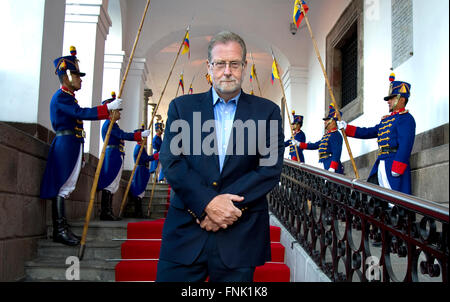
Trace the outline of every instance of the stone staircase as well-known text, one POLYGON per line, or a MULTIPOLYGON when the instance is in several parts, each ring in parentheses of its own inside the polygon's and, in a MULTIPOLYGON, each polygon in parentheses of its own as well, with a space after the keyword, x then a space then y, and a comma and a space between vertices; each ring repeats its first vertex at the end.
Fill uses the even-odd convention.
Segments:
MULTIPOLYGON (((156 219, 165 217, 168 192, 168 184, 156 183, 151 208, 151 216, 144 219, 124 218, 120 221, 115 222, 107 221, 91 220, 88 231, 86 242, 86 247, 83 259, 79 264, 80 270, 80 281, 88 281, 115 282, 115 267, 121 257, 121 245, 127 237, 127 223, 156 219)), ((74 256, 78 256, 79 247, 72 247, 57 243, 52 242, 52 227, 51 222, 48 222, 47 229, 47 238, 39 240, 37 244, 37 257, 30 261, 26 262, 25 269, 26 276, 24 281, 67 281, 66 275, 66 271, 73 266, 73 262, 67 261, 68 257, 74 256)), ((143 199, 143 214, 147 214, 153 183, 149 183, 143 199)), ((74 233, 81 236, 84 225, 84 219, 79 221, 73 221, 69 222, 74 233)), ((133 205, 127 210, 134 212, 133 205)))
MULTIPOLYGON (((148 207, 150 203, 150 199, 153 185, 150 181, 146 189, 145 194, 143 198, 142 207, 143 213, 146 218, 155 219, 164 218, 167 211, 168 189, 168 184, 162 183, 157 183, 155 186, 151 207, 150 217, 147 216, 148 212, 148 207)), ((130 204, 125 210, 124 217, 128 213, 134 213, 134 205, 130 204)))
MULTIPOLYGON (((115 267, 121 257, 121 245, 127 236, 127 223, 132 222, 143 221, 143 219, 135 219, 127 218, 117 222, 95 220, 90 222, 88 232, 85 251, 83 259, 80 263, 80 281, 88 281, 115 282, 115 267)), ((48 238, 39 240, 37 248, 37 257, 31 261, 26 262, 25 267, 26 276, 24 281, 67 281, 66 276, 67 269, 72 266, 73 262, 66 262, 69 257, 78 255, 79 247, 71 247, 58 243, 54 243, 51 238, 52 228, 50 224, 47 229, 48 238)), ((81 236, 84 225, 84 221, 80 221, 70 222, 71 228, 74 233, 81 236)))

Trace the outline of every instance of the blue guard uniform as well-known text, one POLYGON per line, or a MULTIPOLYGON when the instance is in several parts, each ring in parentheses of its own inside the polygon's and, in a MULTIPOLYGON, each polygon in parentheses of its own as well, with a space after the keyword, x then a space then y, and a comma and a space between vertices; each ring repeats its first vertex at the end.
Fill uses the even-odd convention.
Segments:
MULTIPOLYGON (((291 160, 296 161, 298 161, 297 158, 297 154, 298 151, 299 160, 300 162, 304 163, 305 162, 303 153, 303 149, 299 148, 300 147, 295 148, 295 145, 291 143, 291 139, 285 141, 285 147, 289 147, 289 154, 291 158, 291 160)), ((303 131, 299 130, 295 132, 294 139, 299 142, 302 143, 306 142, 306 137, 303 131)), ((301 115, 295 115, 295 111, 292 112, 293 116, 293 120, 292 125, 300 124, 300 128, 303 124, 303 116, 301 115)))
MULTIPOLYGON (((155 134, 155 135, 152 141, 153 154, 158 153, 159 153, 162 145, 162 139, 161 135, 155 134)), ((154 173, 156 171, 159 161, 160 160, 155 160, 151 162, 150 171, 150 173, 154 173)), ((164 124, 162 122, 159 122, 155 123, 155 131, 159 131, 163 132, 164 128, 164 124)), ((163 173, 161 167, 160 170, 160 174, 158 180, 162 180, 164 178, 163 173)))
MULTIPOLYGON (((377 138, 378 146, 378 156, 369 176, 369 181, 374 182, 383 187, 402 192, 407 194, 411 194, 411 177, 409 159, 413 147, 415 136, 415 129, 416 125, 413 116, 404 108, 400 108, 395 110, 389 115, 382 117, 381 122, 374 127, 366 128, 347 125, 346 130, 347 136, 363 139, 377 138)), ((411 86, 408 82, 394 81, 395 77, 392 73, 390 77, 391 82, 388 96, 384 98, 385 102, 394 97, 403 97, 409 100, 411 86)))
MULTIPOLYGON (((60 192, 60 190, 69 178, 73 171, 78 161, 82 156, 82 148, 84 141, 85 133, 83 127, 83 120, 99 120, 108 118, 109 114, 106 105, 90 108, 80 108, 73 92, 69 91, 66 87, 62 86, 53 96, 50 105, 50 118, 53 130, 57 133, 50 147, 46 168, 44 173, 40 196, 43 199, 48 199, 55 198, 60 192)), ((68 70, 77 70, 74 64, 77 60, 75 55, 58 58, 55 61, 56 71, 58 75, 65 73, 68 70), (61 70, 59 68, 63 61, 66 67, 61 70)), ((62 197, 66 198, 71 192, 64 192, 62 197)), ((81 77, 85 73, 80 73, 81 77)))
MULTIPOLYGON (((330 168, 334 169, 336 173, 343 174, 344 172, 343 166, 340 160, 342 149, 343 139, 337 128, 327 130, 321 140, 315 143, 301 143, 300 146, 301 149, 314 150, 319 150, 319 162, 323 164, 325 170, 329 170, 330 168)), ((336 111, 333 105, 329 105, 329 115, 322 120, 334 119, 336 122, 337 118, 336 111)))
MULTIPOLYGON (((104 162, 101 169, 98 184, 98 190, 102 190, 102 199, 100 220, 118 220, 112 213, 112 195, 118 190, 123 168, 123 159, 125 155, 124 146, 125 140, 130 141, 142 141, 141 132, 129 133, 121 130, 117 123, 113 124, 107 148, 106 148, 104 162)), ((105 139, 111 120, 109 119, 104 122, 101 132, 103 141, 105 139)), ((107 104, 115 99, 115 93, 112 91, 112 98, 104 101, 103 103, 107 104)))
MULTIPOLYGON (((73 91, 63 85, 53 96, 50 103, 50 118, 53 130, 57 133, 51 144, 40 190, 40 197, 43 199, 52 199, 53 241, 62 243, 68 245, 77 245, 79 242, 79 237, 72 233, 66 220, 64 201, 75 189, 78 178, 82 167, 83 147, 85 135, 83 127, 83 120, 99 120, 108 118, 109 114, 107 105, 90 108, 81 108, 78 104, 73 91)), ((80 72, 76 55, 76 49, 72 46, 70 50, 71 55, 58 58, 54 61, 55 69, 60 81, 70 73, 72 76, 76 74, 82 77, 85 73, 80 72)))
MULTIPOLYGON (((130 191, 130 198, 134 203, 134 218, 143 218, 142 207, 142 198, 144 197, 147 186, 150 176, 149 163, 159 159, 159 152, 149 156, 146 150, 146 146, 144 144, 139 162, 136 167, 135 173, 131 184, 130 191)), ((135 164, 140 150, 142 142, 137 142, 135 147, 133 155, 134 159, 135 164)), ((146 125, 142 125, 142 129, 136 130, 137 131, 142 131, 146 125)))

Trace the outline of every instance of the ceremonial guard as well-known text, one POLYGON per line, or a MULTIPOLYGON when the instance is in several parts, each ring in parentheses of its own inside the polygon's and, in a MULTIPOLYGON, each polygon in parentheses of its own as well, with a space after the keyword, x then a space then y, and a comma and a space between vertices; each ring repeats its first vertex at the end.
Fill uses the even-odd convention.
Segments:
MULTIPOLYGON (((159 160, 159 152, 149 156, 146 150, 146 146, 144 144, 139 162, 137 165, 130 189, 130 199, 134 204, 134 213, 133 217, 138 218, 143 218, 142 207, 142 200, 145 194, 145 192, 150 176, 149 163, 155 160, 159 160)), ((134 162, 136 163, 137 158, 141 147, 142 141, 138 141, 135 147, 134 152, 134 162)), ((136 131, 143 131, 145 126, 144 123, 141 129, 136 131)), ((130 205, 130 203, 127 204, 130 205)))
POLYGON ((319 162, 323 163, 325 169, 331 172, 335 172, 343 175, 344 171, 343 166, 340 160, 342 149, 343 139, 341 135, 337 130, 337 124, 336 126, 337 116, 336 111, 334 106, 330 105, 329 108, 329 112, 328 116, 324 118, 325 133, 321 140, 315 143, 300 143, 299 145, 301 149, 314 150, 319 150, 319 162))
MULTIPOLYGON (((163 122, 156 122, 154 128, 156 132, 156 133, 152 141, 153 154, 159 153, 161 148, 162 142, 162 135, 164 130, 164 126, 163 122)), ((155 160, 151 162, 150 170, 150 174, 151 173, 157 173, 155 172, 158 166, 159 160, 155 160)), ((163 173, 161 168, 159 177, 155 174, 155 181, 159 181, 163 179, 164 178, 163 173)))
POLYGON ((73 234, 66 220, 65 207, 65 200, 74 190, 82 167, 83 149, 85 134, 83 127, 83 120, 99 120, 108 118, 109 111, 119 109, 122 101, 118 99, 110 103, 91 108, 81 108, 75 97, 75 92, 81 89, 82 77, 86 75, 80 71, 75 47, 71 45, 70 50, 71 55, 58 58, 54 60, 55 70, 62 87, 54 94, 50 103, 50 120, 56 135, 50 147, 48 158, 40 190, 40 198, 45 199, 52 199, 52 205, 53 241, 72 246, 79 245, 80 237, 73 234))
MULTIPOLYGON (((143 137, 148 137, 150 133, 150 130, 139 131, 132 133, 125 132, 121 130, 117 123, 114 123, 105 153, 105 157, 100 174, 98 182, 98 190, 102 190, 100 220, 108 220, 115 221, 121 219, 113 215, 112 204, 113 195, 118 190, 123 168, 123 157, 125 156, 124 147, 125 140, 132 141, 141 141, 143 137)), ((104 140, 111 121, 112 113, 109 119, 105 121, 102 127, 102 138, 104 140)), ((115 94, 113 91, 112 98, 105 100, 103 103, 107 104, 115 101, 115 94)), ((116 111, 116 120, 120 120, 120 111, 116 111)))
MULTIPOLYGON (((295 115, 295 111, 292 111, 293 118, 293 122, 292 122, 294 133, 294 140, 300 143, 305 143, 306 141, 306 137, 304 133, 301 129, 301 128, 303 124, 303 116, 301 115, 295 115)), ((294 144, 292 143, 290 138, 290 140, 285 141, 285 147, 289 147, 289 154, 291 158, 291 160, 296 161, 298 161, 297 157, 297 153, 298 151, 299 161, 303 163, 305 162, 303 153, 303 149, 298 148, 298 143, 294 144)))
POLYGON ((400 81, 395 81, 395 75, 391 74, 389 78, 390 82, 388 95, 384 99, 388 104, 390 114, 382 117, 381 122, 374 127, 366 128, 349 125, 344 121, 337 122, 340 129, 344 128, 347 136, 363 139, 377 138, 378 146, 378 156, 369 176, 368 181, 379 185, 386 188, 402 192, 407 194, 411 194, 411 179, 409 159, 413 147, 415 136, 415 129, 416 125, 413 116, 405 108, 410 96, 411 84, 400 81))

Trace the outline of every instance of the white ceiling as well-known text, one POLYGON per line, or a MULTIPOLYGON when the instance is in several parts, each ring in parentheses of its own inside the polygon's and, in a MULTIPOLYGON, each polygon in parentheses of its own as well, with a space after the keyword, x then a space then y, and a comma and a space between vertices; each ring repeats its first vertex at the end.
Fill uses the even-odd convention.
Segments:
MULTIPOLYGON (((186 28, 190 25, 190 34, 191 56, 184 55, 179 57, 157 113, 166 113, 169 101, 175 97, 180 73, 184 71, 185 91, 186 94, 195 75, 195 80, 193 84, 194 93, 206 91, 209 87, 205 79, 206 69, 207 45, 212 35, 222 30, 230 30, 242 36, 247 43, 249 67, 252 62, 250 52, 252 53, 263 95, 270 85, 272 59, 271 47, 282 69, 289 66, 308 67, 308 56, 304 55, 311 47, 311 40, 303 24, 296 36, 291 34, 289 27, 292 17, 294 0, 151 0, 136 52, 135 57, 146 59, 148 69, 147 86, 153 90, 152 102, 157 103, 185 33, 186 28)), ((109 13, 113 24, 108 39, 116 41, 118 36, 123 36, 121 48, 129 55, 131 51, 147 0, 109 0, 109 13)), ((334 0, 308 0, 311 17, 315 8, 319 11, 319 7, 325 2, 334 0)), ((243 86, 244 91, 249 93, 251 89, 249 78, 250 69, 248 67, 243 86)), ((257 84, 254 80, 254 92, 259 95, 257 84)))

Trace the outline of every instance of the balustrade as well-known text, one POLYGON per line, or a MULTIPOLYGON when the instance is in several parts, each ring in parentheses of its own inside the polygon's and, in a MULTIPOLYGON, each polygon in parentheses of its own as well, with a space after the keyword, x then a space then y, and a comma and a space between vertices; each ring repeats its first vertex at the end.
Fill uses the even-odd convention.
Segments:
POLYGON ((331 280, 343 281, 422 282, 447 282, 448 260, 449 253, 448 244, 448 231, 449 215, 448 208, 436 203, 398 192, 382 188, 378 186, 321 169, 287 160, 284 164, 279 185, 269 193, 269 206, 271 211, 331 280))

